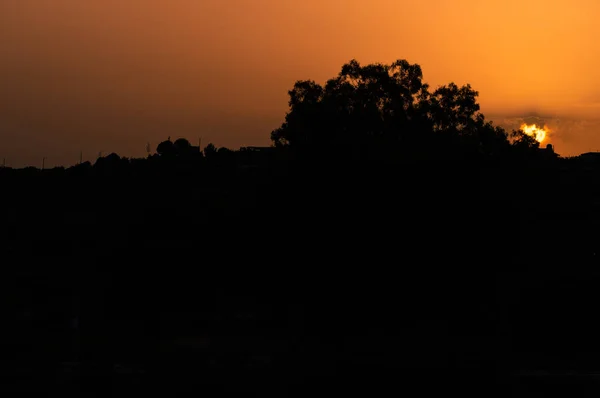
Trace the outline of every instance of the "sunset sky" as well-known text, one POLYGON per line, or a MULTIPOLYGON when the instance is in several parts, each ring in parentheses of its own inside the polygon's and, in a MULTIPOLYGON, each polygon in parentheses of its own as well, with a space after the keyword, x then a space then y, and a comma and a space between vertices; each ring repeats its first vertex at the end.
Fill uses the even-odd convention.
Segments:
POLYGON ((451 82, 471 84, 480 94, 481 111, 490 119, 510 129, 519 126, 523 120, 546 124, 552 129, 549 140, 563 156, 600 149, 600 22, 600 2, 596 0, 183 0, 0 0, 0 155, 9 166, 40 165, 44 155, 48 166, 75 164, 82 150, 85 159, 94 161, 99 152, 116 152, 123 156, 144 156, 147 141, 153 146, 168 137, 185 137, 194 143, 201 136, 202 142, 231 147, 269 144, 269 132, 280 125, 287 109, 287 92, 296 80, 313 79, 321 83, 337 74, 344 63, 354 58, 363 63, 389 63, 401 58, 421 65, 425 80, 433 87, 451 82))

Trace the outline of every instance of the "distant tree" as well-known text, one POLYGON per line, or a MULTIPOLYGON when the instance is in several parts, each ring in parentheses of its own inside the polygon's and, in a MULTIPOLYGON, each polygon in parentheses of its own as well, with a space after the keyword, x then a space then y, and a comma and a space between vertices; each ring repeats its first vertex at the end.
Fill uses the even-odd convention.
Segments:
POLYGON ((220 147, 217 151, 217 154, 222 155, 229 155, 233 153, 234 153, 234 151, 228 148, 224 147, 220 147))
POLYGON ((316 135, 321 127, 320 120, 322 109, 321 103, 323 96, 323 88, 313 81, 300 81, 295 83, 294 88, 288 92, 290 99, 289 101, 290 111, 286 116, 286 120, 281 127, 273 132, 271 137, 276 146, 295 145, 301 146, 306 145, 313 135, 316 135))
POLYGON ((176 153, 180 154, 184 154, 189 152, 192 146, 188 140, 184 138, 180 138, 175 141, 173 145, 176 152, 176 153))
POLYGON ((480 107, 477 101, 478 92, 472 89, 470 85, 459 87, 453 82, 448 85, 439 87, 429 97, 428 109, 428 114, 433 124, 434 131, 450 132, 460 135, 473 133, 473 128, 478 121, 478 112, 480 107))
POLYGON ((106 156, 101 158, 97 159, 96 164, 100 163, 103 164, 117 164, 121 161, 121 157, 117 154, 113 152, 106 156))
POLYGON ((492 158, 498 158, 505 157, 508 153, 510 149, 510 144, 508 138, 508 133, 502 128, 494 125, 490 122, 485 122, 482 115, 481 117, 481 121, 477 128, 477 135, 480 145, 480 149, 484 156, 492 158))
POLYGON ((210 158, 215 156, 217 152, 217 149, 214 144, 210 143, 203 149, 205 150, 203 150, 205 158, 210 158))
POLYGON ((173 143, 169 137, 169 139, 158 144, 156 151, 159 155, 163 156, 167 156, 174 155, 175 153, 175 147, 173 143))
POLYGON ((124 171, 129 164, 129 160, 126 158, 121 158, 117 153, 112 153, 106 156, 98 158, 93 167, 94 169, 112 173, 115 172, 124 171))
POLYGON ((527 158, 536 157, 539 153, 539 142, 533 137, 525 133, 520 129, 518 130, 513 130, 510 135, 511 146, 512 146, 514 156, 520 158, 527 158))

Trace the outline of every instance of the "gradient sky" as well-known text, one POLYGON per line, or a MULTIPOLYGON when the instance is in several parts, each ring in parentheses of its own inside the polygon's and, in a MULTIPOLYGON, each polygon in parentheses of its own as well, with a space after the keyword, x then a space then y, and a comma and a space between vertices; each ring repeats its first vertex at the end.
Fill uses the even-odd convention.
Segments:
POLYGON ((454 81, 458 84, 470 83, 479 93, 483 114, 507 128, 518 126, 524 120, 545 123, 552 129, 550 140, 560 154, 569 155, 600 149, 600 38, 600 1, 594 0, 173 0, 0 0, 0 154, 10 166, 41 165, 41 157, 47 156, 46 165, 76 164, 81 149, 85 159, 95 160, 99 152, 116 152, 123 156, 144 156, 147 141, 154 147, 163 139, 185 137, 194 143, 202 135, 203 146, 209 142, 228 147, 269 144, 269 132, 280 125, 287 109, 287 92, 296 80, 313 79, 321 83, 337 74, 344 63, 355 57, 360 63, 390 63, 399 58, 422 65, 425 81, 434 87, 454 81))

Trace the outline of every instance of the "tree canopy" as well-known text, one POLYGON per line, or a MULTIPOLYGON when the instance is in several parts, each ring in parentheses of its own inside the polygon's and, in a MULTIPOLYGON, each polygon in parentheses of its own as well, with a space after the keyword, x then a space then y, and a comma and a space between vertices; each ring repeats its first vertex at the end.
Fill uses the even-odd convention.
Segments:
MULTIPOLYGON (((432 91, 428 84, 424 83, 421 67, 404 60, 398 60, 389 65, 379 64, 360 65, 358 61, 352 60, 343 66, 337 76, 329 80, 323 86, 311 80, 297 81, 289 92, 289 110, 282 125, 271 133, 271 139, 276 147, 287 147, 301 154, 353 157, 404 158, 425 155, 459 157, 469 156, 498 157, 506 153, 512 145, 505 130, 485 120, 477 101, 478 93, 469 85, 459 86, 453 83, 441 86, 432 91)), ((518 139, 518 145, 535 146, 530 140, 518 139)))

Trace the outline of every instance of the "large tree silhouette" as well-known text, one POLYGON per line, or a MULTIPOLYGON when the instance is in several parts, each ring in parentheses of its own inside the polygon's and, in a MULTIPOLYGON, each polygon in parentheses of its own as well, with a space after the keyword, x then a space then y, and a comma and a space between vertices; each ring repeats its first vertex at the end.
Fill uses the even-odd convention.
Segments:
POLYGON ((509 145, 506 132, 486 121, 480 112, 477 100, 478 93, 468 85, 460 87, 453 83, 438 88, 430 93, 428 84, 423 83, 421 67, 404 60, 399 60, 389 65, 375 64, 361 66, 355 59, 342 66, 339 74, 322 86, 311 80, 298 81, 289 92, 289 110, 282 125, 270 134, 275 146, 287 146, 298 152, 315 154, 323 151, 330 156, 334 153, 362 157, 367 153, 379 157, 390 155, 394 157, 431 151, 452 149, 455 153, 481 155, 501 154, 509 145))

